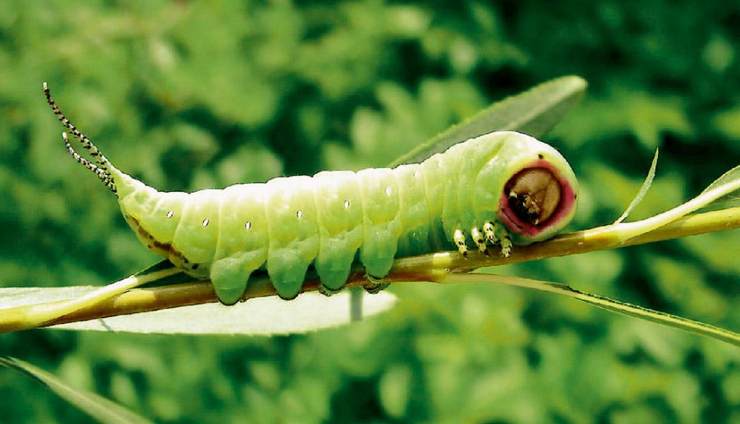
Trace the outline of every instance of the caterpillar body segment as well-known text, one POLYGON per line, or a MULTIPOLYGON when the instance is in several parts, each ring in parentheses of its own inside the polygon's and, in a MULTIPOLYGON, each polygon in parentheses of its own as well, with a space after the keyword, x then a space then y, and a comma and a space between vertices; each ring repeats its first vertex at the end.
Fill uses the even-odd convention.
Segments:
POLYGON ((267 271, 280 296, 290 299, 296 296, 300 291, 307 269, 317 256, 319 249, 319 231, 317 221, 316 204, 313 193, 314 189, 313 181, 310 177, 299 176, 274 179, 266 183, 267 194, 265 203, 269 234, 268 245, 267 271))
POLYGON ((313 195, 317 206, 317 220, 319 235, 319 251, 314 264, 323 286, 330 292, 341 289, 349 276, 356 253, 363 243, 364 237, 364 210, 359 178, 356 173, 347 171, 334 171, 332 172, 320 172, 313 177, 314 183, 313 195))
POLYGON ((426 180, 418 165, 401 165, 395 169, 395 176, 399 190, 400 212, 401 227, 405 229, 406 237, 399 239, 397 256, 411 256, 419 253, 432 251, 434 244, 429 230, 434 226, 429 203, 427 199, 426 180))
POLYGON ((574 213, 577 182, 569 165, 555 149, 526 135, 513 132, 495 132, 465 141, 418 164, 403 165, 393 169, 366 169, 358 172, 342 171, 321 172, 313 176, 281 177, 259 184, 238 184, 219 190, 203 190, 192 193, 160 192, 125 174, 110 164, 89 139, 76 129, 59 110, 45 87, 47 98, 55 113, 90 152, 95 151, 98 165, 82 162, 72 148, 76 160, 92 171, 116 194, 124 217, 142 243, 193 277, 211 280, 218 299, 225 304, 232 304, 241 299, 252 273, 261 269, 266 270, 279 295, 289 300, 299 293, 309 267, 313 265, 326 293, 343 288, 356 259, 364 266, 369 277, 378 280, 388 274, 395 258, 455 247, 467 255, 469 245, 482 253, 490 244, 499 243, 503 254, 508 254, 512 243, 526 244, 552 237, 569 222, 574 213))
POLYGON ((269 231, 267 215, 266 195, 267 187, 263 184, 245 184, 230 186, 225 189, 221 199, 233 199, 226 207, 219 207, 219 234, 214 261, 210 271, 210 276, 219 299, 226 304, 232 304, 240 299, 253 272, 263 267, 268 257, 269 231))
POLYGON ((385 276, 389 271, 397 251, 398 242, 402 232, 401 224, 399 191, 394 170, 385 168, 379 169, 372 169, 359 170, 360 190, 362 194, 364 215, 363 224, 363 241, 360 251, 360 260, 369 275, 380 278, 385 276))

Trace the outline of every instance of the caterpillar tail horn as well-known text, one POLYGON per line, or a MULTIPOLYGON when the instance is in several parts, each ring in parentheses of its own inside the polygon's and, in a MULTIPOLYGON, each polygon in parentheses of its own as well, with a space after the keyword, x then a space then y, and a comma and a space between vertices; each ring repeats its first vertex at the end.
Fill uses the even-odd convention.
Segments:
POLYGON ((112 173, 117 173, 117 171, 102 153, 95 144, 70 121, 61 110, 53 98, 46 82, 43 82, 43 92, 46 98, 47 103, 56 117, 69 131, 74 137, 78 139, 84 149, 94 158, 95 164, 80 155, 72 146, 69 142, 66 132, 62 133, 63 142, 68 152, 76 161, 95 174, 106 186, 110 190, 115 194, 117 193, 116 184, 112 173))

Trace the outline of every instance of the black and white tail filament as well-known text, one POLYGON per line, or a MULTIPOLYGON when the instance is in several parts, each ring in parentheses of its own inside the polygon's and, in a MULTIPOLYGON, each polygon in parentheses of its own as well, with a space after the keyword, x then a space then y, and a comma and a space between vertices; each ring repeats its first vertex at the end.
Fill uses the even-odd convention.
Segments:
POLYGON ((47 83, 43 82, 43 91, 48 104, 57 118, 70 132, 74 137, 78 139, 82 146, 94 159, 97 165, 80 155, 72 146, 69 142, 66 132, 62 133, 63 142, 69 154, 79 163, 92 172, 114 193, 116 193, 116 187, 109 169, 110 164, 108 160, 91 140, 74 125, 64 114, 57 105, 49 90, 47 83))

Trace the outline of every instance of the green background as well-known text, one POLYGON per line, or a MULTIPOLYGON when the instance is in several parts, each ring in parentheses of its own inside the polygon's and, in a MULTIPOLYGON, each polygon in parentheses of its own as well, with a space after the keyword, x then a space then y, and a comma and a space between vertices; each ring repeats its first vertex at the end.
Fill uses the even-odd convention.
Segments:
MULTIPOLYGON (((583 186, 573 230, 612 222, 636 193, 657 145, 662 147, 656 183, 634 217, 643 217, 679 204, 740 161, 740 9, 732 2, 603 1, 597 2, 436 2, 415 4, 374 0, 351 2, 139 2, 98 1, 0 2, 0 286, 55 286, 108 283, 154 262, 156 257, 140 246, 118 213, 115 201, 94 177, 67 158, 60 142, 60 128, 43 100, 40 83, 47 80, 67 114, 92 137, 119 168, 162 190, 190 190, 320 171, 381 166, 427 138, 498 99, 559 75, 578 74, 591 83, 585 100, 545 140, 559 148, 572 164, 583 186)), ((393 311, 359 324, 306 335, 283 337, 187 337, 32 331, 0 336, 0 354, 17 356, 54 373, 72 385, 99 393, 160 422, 222 422, 248 419, 255 422, 537 422, 740 421, 740 371, 736 347, 607 312, 554 296, 505 287, 408 285, 390 289, 402 299, 393 311)), ((526 264, 506 272, 569 283, 579 288, 734 329, 740 328, 738 231, 526 264)), ((7 422, 78 421, 86 417, 30 380, 0 369, 0 420, 7 422)))

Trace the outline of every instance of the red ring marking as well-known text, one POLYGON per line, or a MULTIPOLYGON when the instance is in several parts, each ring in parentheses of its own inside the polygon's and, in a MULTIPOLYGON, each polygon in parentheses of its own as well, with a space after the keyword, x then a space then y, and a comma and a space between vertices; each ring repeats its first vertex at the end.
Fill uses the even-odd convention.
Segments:
POLYGON ((509 229, 518 234, 533 237, 556 223, 571 211, 575 203, 575 193, 571 185, 550 162, 541 159, 536 161, 522 169, 509 180, 505 186, 513 179, 525 171, 533 169, 546 169, 554 176, 560 185, 561 193, 561 198, 556 210, 548 219, 537 226, 528 223, 520 219, 513 210, 510 205, 507 193, 503 192, 499 204, 499 211, 498 216, 509 229))

